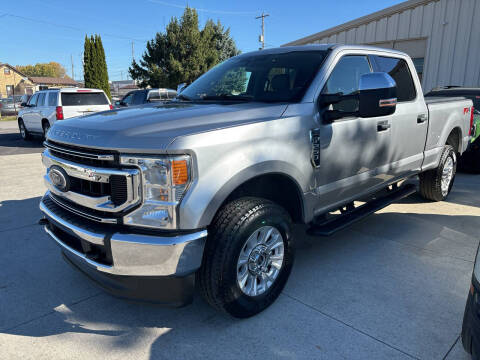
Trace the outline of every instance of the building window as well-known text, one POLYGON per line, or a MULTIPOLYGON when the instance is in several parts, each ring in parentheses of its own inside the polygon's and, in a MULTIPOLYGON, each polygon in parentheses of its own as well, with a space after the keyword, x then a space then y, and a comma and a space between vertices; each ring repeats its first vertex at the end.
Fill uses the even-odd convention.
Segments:
POLYGON ((13 85, 6 85, 6 89, 7 97, 12 96, 13 94, 13 85))
POLYGON ((413 58, 412 60, 418 75, 418 76, 421 82, 422 80, 422 78, 424 66, 424 58, 413 58))
POLYGON ((10 69, 7 67, 5 67, 4 70, 4 74, 6 75, 10 75, 10 69))

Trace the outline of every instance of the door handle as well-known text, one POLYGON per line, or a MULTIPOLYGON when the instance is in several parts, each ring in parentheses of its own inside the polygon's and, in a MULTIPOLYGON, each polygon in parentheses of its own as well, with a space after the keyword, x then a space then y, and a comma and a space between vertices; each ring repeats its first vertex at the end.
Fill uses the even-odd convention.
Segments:
POLYGON ((388 122, 389 121, 382 121, 377 123, 377 131, 379 132, 388 130, 391 126, 388 122))
POLYGON ((427 118, 427 115, 425 114, 421 114, 417 116, 417 123, 420 124, 426 122, 427 118))

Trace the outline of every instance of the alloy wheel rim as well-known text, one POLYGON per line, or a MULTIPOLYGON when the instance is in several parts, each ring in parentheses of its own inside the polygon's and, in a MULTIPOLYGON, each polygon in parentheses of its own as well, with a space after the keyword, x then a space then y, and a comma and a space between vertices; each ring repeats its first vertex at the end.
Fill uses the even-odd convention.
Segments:
POLYGON ((23 138, 25 137, 25 128, 22 122, 20 125, 20 131, 23 138))
POLYGON ((272 226, 262 226, 250 235, 242 247, 239 256, 237 263, 237 283, 242 292, 249 296, 257 296, 263 294, 273 285, 281 270, 284 262, 284 244, 283 237, 278 229, 272 226))
POLYGON ((450 155, 445 163, 443 169, 442 173, 441 186, 442 195, 445 196, 448 194, 450 186, 451 181, 453 177, 454 162, 451 156, 450 155))

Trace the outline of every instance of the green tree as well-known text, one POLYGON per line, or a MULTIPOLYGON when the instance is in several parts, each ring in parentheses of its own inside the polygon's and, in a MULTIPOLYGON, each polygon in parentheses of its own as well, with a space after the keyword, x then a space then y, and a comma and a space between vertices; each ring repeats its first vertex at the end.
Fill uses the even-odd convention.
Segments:
POLYGON ((21 72, 22 72, 28 76, 36 76, 55 77, 62 78, 66 76, 66 71, 64 67, 60 64, 54 61, 47 63, 38 63, 34 65, 24 65, 26 66, 17 65, 16 68, 21 72))
POLYGON ((164 33, 157 33, 154 39, 147 42, 146 50, 139 62, 133 61, 129 71, 133 79, 141 81, 141 86, 164 87, 175 88, 180 83, 190 83, 218 63, 240 53, 230 35, 229 29, 225 30, 220 22, 215 23, 211 20, 207 21, 204 28, 200 30, 197 10, 186 7, 181 19, 172 18, 164 33))
POLYGON ((100 35, 90 36, 91 37, 86 36, 84 46, 84 78, 85 86, 89 88, 96 88, 104 90, 108 97, 111 97, 105 53, 100 35))

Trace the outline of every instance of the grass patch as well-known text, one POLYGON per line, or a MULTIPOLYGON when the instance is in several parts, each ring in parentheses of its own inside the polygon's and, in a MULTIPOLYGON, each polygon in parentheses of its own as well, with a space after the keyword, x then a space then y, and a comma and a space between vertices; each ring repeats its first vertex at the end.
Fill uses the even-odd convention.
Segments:
POLYGON ((0 121, 12 121, 16 120, 16 116, 1 116, 0 119, 0 121))

